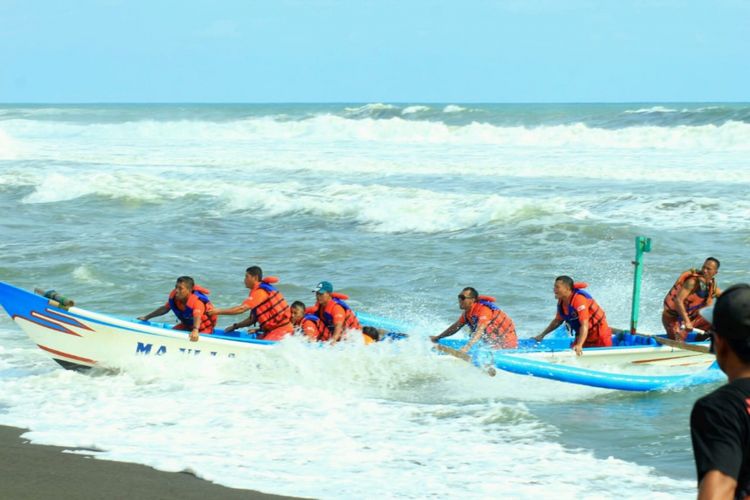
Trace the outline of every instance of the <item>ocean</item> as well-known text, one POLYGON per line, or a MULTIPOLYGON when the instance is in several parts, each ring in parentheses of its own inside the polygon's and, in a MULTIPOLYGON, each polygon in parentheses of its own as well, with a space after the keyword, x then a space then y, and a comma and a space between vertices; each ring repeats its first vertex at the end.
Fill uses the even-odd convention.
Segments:
POLYGON ((86 309, 130 317, 143 315, 163 304, 178 275, 190 275, 209 290, 217 307, 237 306, 246 295, 242 274, 252 264, 281 279, 279 286, 288 299, 312 303, 314 284, 324 279, 349 296, 353 308, 415 325, 404 345, 345 346, 335 349, 310 349, 294 338, 252 361, 138 358, 124 366, 82 374, 63 370, 43 354, 5 314, 0 319, 0 424, 28 428, 31 442, 93 449, 100 458, 145 464, 167 471, 188 471, 217 484, 280 494, 324 498, 690 498, 697 492, 689 433, 691 403, 716 385, 647 394, 609 391, 502 373, 493 379, 469 365, 432 355, 427 337, 443 330, 459 316, 455 295, 466 285, 497 298, 524 338, 538 334, 556 314, 552 280, 563 273, 586 282, 613 326, 629 326, 635 236, 651 237, 653 250, 645 255, 639 330, 660 333, 661 301, 680 273, 712 255, 720 260, 719 286, 750 281, 747 247, 750 242, 750 104, 700 103, 596 104, 358 104, 162 104, 0 105, 0 279, 22 288, 56 289, 86 309))

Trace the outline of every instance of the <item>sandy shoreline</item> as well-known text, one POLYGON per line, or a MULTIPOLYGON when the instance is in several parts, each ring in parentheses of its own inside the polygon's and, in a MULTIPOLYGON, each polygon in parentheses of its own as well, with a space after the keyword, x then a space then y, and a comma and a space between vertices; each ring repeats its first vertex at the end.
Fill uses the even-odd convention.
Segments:
POLYGON ((0 425, 0 498, 25 499, 132 499, 194 499, 198 500, 217 499, 273 499, 290 498, 252 491, 228 488, 197 478, 191 474, 163 472, 144 465, 94 459, 88 456, 62 452, 71 448, 31 444, 19 436, 26 430, 0 425))

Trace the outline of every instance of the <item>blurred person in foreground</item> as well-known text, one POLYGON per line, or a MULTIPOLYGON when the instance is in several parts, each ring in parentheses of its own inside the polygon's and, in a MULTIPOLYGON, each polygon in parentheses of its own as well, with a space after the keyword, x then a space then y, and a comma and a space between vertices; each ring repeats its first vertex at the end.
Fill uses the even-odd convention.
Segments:
POLYGON ((711 326, 711 347, 720 368, 728 377, 728 383, 696 401, 690 417, 691 436, 697 473, 699 499, 750 499, 750 284, 739 284, 729 288, 720 295, 714 307, 704 309, 701 313, 711 326))

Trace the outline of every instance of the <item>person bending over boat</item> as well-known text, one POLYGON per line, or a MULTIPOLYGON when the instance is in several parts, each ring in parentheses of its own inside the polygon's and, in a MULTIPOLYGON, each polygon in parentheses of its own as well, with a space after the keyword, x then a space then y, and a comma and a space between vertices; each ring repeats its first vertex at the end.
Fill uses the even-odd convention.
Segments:
POLYGON ((138 317, 137 320, 146 321, 153 317, 164 315, 171 310, 180 322, 172 328, 179 330, 190 330, 190 341, 199 341, 199 333, 212 334, 216 323, 216 317, 208 315, 212 311, 213 306, 208 297, 209 291, 195 283, 193 278, 188 276, 181 276, 176 281, 175 287, 171 292, 166 303, 162 306, 144 316, 138 317))
POLYGON ((403 338, 407 335, 399 333, 394 333, 389 336, 389 333, 382 329, 377 328, 372 326, 362 326, 362 338, 365 345, 367 345, 378 342, 383 341, 389 338, 403 338))
POLYGON ((750 284, 739 284, 729 288, 718 298, 714 307, 701 312, 712 325, 712 348, 720 369, 728 376, 728 383, 696 401, 690 416, 691 436, 697 474, 699 499, 718 498, 750 499, 750 284))
POLYGON ((248 297, 239 305, 231 308, 212 310, 211 315, 237 315, 250 311, 249 317, 224 329, 226 333, 241 328, 258 323, 260 329, 259 339, 278 341, 285 336, 293 333, 293 327, 291 321, 291 311, 282 293, 270 283, 278 282, 277 278, 269 277, 264 279, 261 268, 257 266, 251 266, 246 269, 244 281, 245 287, 250 290, 248 297))
POLYGON ((578 356, 582 355, 582 349, 589 347, 608 347, 612 345, 611 330, 607 322, 605 313, 589 293, 583 290, 587 285, 583 283, 575 283, 570 276, 560 276, 555 279, 553 290, 554 295, 557 300, 557 313, 546 329, 534 338, 538 343, 549 333, 565 322, 576 335, 572 347, 578 356))
MULTIPOLYGON (((314 314, 316 308, 312 307, 308 309, 302 301, 294 301, 291 306, 292 323, 296 335, 304 335, 309 341, 318 341, 321 336, 320 326, 323 324, 319 317, 314 314)), ((362 339, 366 345, 384 340, 388 337, 388 333, 381 329, 370 326, 362 326, 362 339)))
POLYGON ((472 287, 465 287, 458 296, 459 307, 464 313, 450 326, 438 335, 429 337, 436 344, 440 339, 453 335, 465 325, 469 325, 472 335, 461 351, 468 352, 470 348, 480 340, 493 349, 512 349, 517 347, 517 337, 512 319, 497 306, 494 298, 487 296, 479 296, 477 291, 472 287))
MULTIPOLYGON (((320 327, 323 324, 319 317, 314 314, 317 308, 313 307, 308 309, 302 301, 295 301, 291 306, 292 323, 294 327, 295 334, 299 335, 303 335, 311 341, 316 341, 320 340, 321 334, 320 327)), ((389 337, 388 332, 371 326, 362 326, 362 339, 366 345, 384 340, 389 337)), ((393 338, 405 334, 392 334, 393 338)))
POLYGON ((354 312, 348 305, 341 296, 334 296, 333 287, 331 283, 327 281, 320 281, 313 291, 316 295, 316 314, 322 323, 320 327, 321 334, 319 340, 324 341, 328 341, 332 344, 339 342, 345 335, 347 330, 361 330, 361 326, 354 312))
POLYGON ((721 293, 716 283, 715 278, 721 263, 714 257, 710 257, 705 260, 701 269, 691 269, 682 273, 665 297, 662 318, 662 323, 669 338, 684 341, 688 334, 695 328, 706 330, 710 327, 709 323, 699 315, 700 310, 711 305, 714 299, 721 293))
POLYGON ((314 307, 308 312, 304 303, 300 301, 294 301, 291 306, 291 320, 295 334, 306 336, 310 341, 317 341, 321 334, 320 329, 321 321, 314 313, 314 307))

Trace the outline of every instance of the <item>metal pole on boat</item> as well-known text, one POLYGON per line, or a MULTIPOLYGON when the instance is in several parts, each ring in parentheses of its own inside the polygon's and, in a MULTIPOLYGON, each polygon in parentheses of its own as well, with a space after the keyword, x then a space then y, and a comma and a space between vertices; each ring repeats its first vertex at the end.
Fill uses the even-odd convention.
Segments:
POLYGON ((632 263, 635 267, 632 301, 630 329, 631 333, 636 334, 638 322, 641 284, 643 269, 643 254, 651 251, 651 239, 643 236, 637 236, 635 239, 636 254, 635 259, 632 263))

